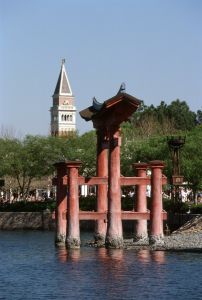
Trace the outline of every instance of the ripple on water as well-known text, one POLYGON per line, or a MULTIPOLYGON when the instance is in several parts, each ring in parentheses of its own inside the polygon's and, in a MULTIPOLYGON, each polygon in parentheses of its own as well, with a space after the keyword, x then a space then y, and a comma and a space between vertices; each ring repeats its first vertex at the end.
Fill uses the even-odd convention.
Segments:
MULTIPOLYGON (((68 250, 65 248, 55 248, 54 243, 54 234, 50 232, 29 231, 31 232, 15 231, 17 232, 0 232, 0 299, 8 300, 39 299, 77 299, 154 299, 157 297, 160 299, 201 299, 202 276, 200 276, 202 267, 202 254, 198 253, 154 251, 142 250, 137 251, 131 250, 116 250, 101 248, 88 248, 84 247, 79 250, 68 250)), ((88 239, 89 235, 84 235, 83 238, 88 239)))

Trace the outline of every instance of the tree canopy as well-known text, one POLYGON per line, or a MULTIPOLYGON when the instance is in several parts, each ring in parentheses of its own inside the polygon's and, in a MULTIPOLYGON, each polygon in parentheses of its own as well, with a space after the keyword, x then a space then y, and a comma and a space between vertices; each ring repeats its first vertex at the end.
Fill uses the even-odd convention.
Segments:
POLYGON ((137 112, 135 112, 131 118, 131 122, 132 126, 137 133, 142 136, 150 136, 156 134, 160 135, 165 134, 169 134, 174 133, 178 131, 188 131, 192 129, 196 126, 197 122, 201 122, 201 112, 198 110, 197 114, 191 111, 189 107, 185 101, 181 101, 178 99, 173 101, 168 105, 163 101, 161 101, 160 105, 156 107, 152 106, 146 106, 143 101, 140 107, 137 112))
MULTIPOLYGON (((196 114, 190 110, 185 101, 175 100, 168 105, 162 101, 159 106, 155 107, 152 105, 148 107, 143 103, 135 114, 131 117, 131 121, 123 124, 122 129, 121 166, 122 175, 129 176, 133 174, 131 167, 132 163, 140 161, 145 162, 156 159, 165 161, 166 164, 165 173, 170 180, 172 172, 172 162, 166 137, 174 134, 186 136, 186 141, 181 153, 181 169, 186 181, 196 190, 202 188, 202 161, 201 157, 202 141, 202 114, 199 109, 196 114)), ((96 135, 95 131, 91 131, 82 135, 74 134, 67 137, 35 136, 29 135, 22 139, 13 138, 6 136, 0 138, 0 177, 10 176, 17 181, 20 192, 24 195, 28 193, 33 179, 39 179, 45 176, 53 176, 54 170, 54 163, 63 160, 82 160, 81 173, 86 176, 94 176, 96 172, 96 135)))

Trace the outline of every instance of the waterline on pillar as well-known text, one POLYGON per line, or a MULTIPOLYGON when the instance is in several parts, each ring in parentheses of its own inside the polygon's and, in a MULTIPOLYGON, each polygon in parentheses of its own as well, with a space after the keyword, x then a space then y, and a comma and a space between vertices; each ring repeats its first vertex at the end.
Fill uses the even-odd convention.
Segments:
POLYGON ((95 244, 98 246, 104 246, 105 244, 105 237, 106 239, 105 235, 99 234, 100 233, 96 233, 94 234, 95 244))
POLYGON ((57 246, 64 245, 65 245, 66 237, 66 235, 62 234, 58 234, 57 236, 56 234, 55 243, 57 246))
POLYGON ((118 249, 123 248, 123 238, 121 237, 109 237, 109 235, 106 239, 105 246, 106 244, 106 248, 113 248, 118 249))
POLYGON ((67 248, 72 249, 76 249, 80 248, 80 243, 81 245, 80 240, 79 238, 67 238, 66 242, 67 248))
POLYGON ((149 244, 152 246, 163 246, 164 244, 164 236, 162 235, 150 235, 149 240, 149 244))
POLYGON ((147 245, 149 244, 149 240, 148 235, 147 233, 144 233, 140 235, 134 235, 134 239, 133 240, 136 245, 147 245))

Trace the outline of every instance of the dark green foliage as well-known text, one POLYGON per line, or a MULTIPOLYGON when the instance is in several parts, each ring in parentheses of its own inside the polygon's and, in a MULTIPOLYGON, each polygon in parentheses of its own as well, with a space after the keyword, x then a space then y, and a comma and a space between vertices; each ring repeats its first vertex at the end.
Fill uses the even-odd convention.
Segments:
MULTIPOLYGON (((55 200, 48 200, 43 202, 37 201, 33 202, 25 201, 20 201, 12 203, 5 202, 0 204, 0 211, 20 212, 29 212, 42 211, 48 209, 51 211, 54 211, 56 207, 56 203, 55 200)), ((80 210, 89 211, 96 211, 96 205, 97 207, 96 200, 96 196, 90 196, 84 197, 80 196, 79 200, 80 210)))
POLYGON ((186 141, 184 146, 181 152, 181 157, 182 173, 185 177, 185 179, 193 189, 194 193, 198 190, 202 189, 202 125, 196 127, 191 131, 187 133, 186 141))
POLYGON ((30 187, 33 179, 40 179, 43 177, 52 175, 55 170, 54 163, 63 160, 81 160, 82 162, 80 173, 87 176, 95 175, 96 155, 96 136, 94 130, 81 136, 73 135, 64 138, 58 137, 27 136, 22 140, 2 138, 0 140, 0 178, 7 175, 15 179, 18 185, 18 188, 23 197, 29 194, 30 187))
POLYGON ((140 108, 135 112, 131 118, 131 122, 137 134, 141 136, 150 136, 156 134, 170 134, 180 130, 181 131, 188 131, 194 128, 197 122, 201 119, 201 114, 199 110, 197 116, 194 112, 190 111, 189 107, 185 101, 181 101, 178 99, 168 105, 163 101, 161 101, 160 105, 156 107, 152 106, 146 106, 143 102, 140 108))
POLYGON ((163 208, 166 212, 179 213, 187 213, 189 211, 190 207, 191 206, 187 203, 179 202, 174 202, 170 200, 164 199, 163 202, 163 208))
MULTIPOLYGON (((0 204, 0 211, 3 212, 40 212, 49 209, 52 213, 56 207, 56 202, 53 200, 47 200, 49 201, 40 202, 38 201, 34 202, 22 201, 11 203, 6 203, 0 204)), ((190 213, 197 214, 202 214, 202 204, 197 204, 197 205, 179 202, 175 203, 172 201, 167 199, 163 199, 163 208, 166 212, 179 213, 187 213, 190 209, 190 213)), ((85 211, 96 211, 97 202, 96 201, 96 196, 90 196, 84 197, 80 196, 79 201, 80 210, 85 211)), ((127 196, 121 198, 121 204, 122 210, 127 211, 131 211, 135 209, 135 198, 127 196)), ((151 198, 147 198, 147 208, 150 209, 151 207, 151 198)))
MULTIPOLYGON (((202 159, 201 155, 202 143, 202 125, 195 125, 201 123, 202 113, 199 109, 197 114, 191 111, 185 101, 175 100, 169 105, 162 101, 158 107, 147 106, 143 103, 131 118, 131 123, 127 122, 122 125, 121 170, 122 176, 130 176, 134 175, 131 165, 136 162, 148 162, 151 160, 161 160, 165 161, 166 165, 164 172, 170 182, 172 171, 172 164, 171 157, 166 137, 174 134, 186 136, 186 141, 184 146, 181 151, 181 170, 186 182, 195 191, 202 189, 202 159)), ((52 177, 55 170, 53 164, 58 161, 65 160, 82 160, 82 166, 79 171, 81 175, 88 176, 95 176, 96 170, 96 131, 90 131, 80 136, 76 134, 71 135, 67 137, 56 137, 26 136, 22 141, 14 138, 0 138, 0 179, 9 176, 15 179, 18 184, 18 191, 24 196, 28 195, 33 179, 40 179, 45 176, 52 177)))
POLYGON ((178 130, 186 131, 194 128, 196 123, 196 115, 194 112, 190 111, 189 107, 185 101, 183 101, 181 102, 178 98, 177 100, 172 102, 167 108, 167 114, 169 118, 174 120, 174 127, 178 130))
POLYGON ((121 202, 121 204, 122 210, 127 211, 134 210, 135 201, 134 197, 133 197, 125 196, 127 197, 122 197, 121 202))
POLYGON ((190 213, 195 214, 202 214, 202 202, 201 204, 193 205, 190 207, 190 213))
POLYGON ((202 124, 202 111, 200 110, 198 110, 197 113, 197 118, 196 116, 197 124, 202 124))
POLYGON ((96 200, 96 196, 90 196, 90 195, 86 197, 80 196, 79 201, 80 210, 87 211, 96 211, 97 204, 96 200))
POLYGON ((47 209, 51 210, 49 211, 54 211, 56 204, 54 200, 48 200, 50 201, 38 202, 39 201, 33 202, 22 201, 11 203, 6 203, 0 204, 0 211, 19 212, 38 212, 43 211, 47 209))

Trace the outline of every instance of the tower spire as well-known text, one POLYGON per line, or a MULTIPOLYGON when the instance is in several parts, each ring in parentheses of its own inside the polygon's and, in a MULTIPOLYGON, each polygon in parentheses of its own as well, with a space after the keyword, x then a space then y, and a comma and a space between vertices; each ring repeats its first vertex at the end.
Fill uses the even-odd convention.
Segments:
POLYGON ((51 134, 53 135, 57 135, 61 136, 66 135, 73 131, 75 132, 76 130, 76 108, 74 102, 74 97, 71 88, 70 84, 65 67, 65 59, 63 58, 61 62, 61 66, 59 75, 53 96, 53 105, 51 108, 51 134))
POLYGON ((65 60, 63 57, 62 61, 60 73, 58 79, 54 93, 54 95, 64 95, 71 96, 73 95, 72 92, 70 84, 65 67, 65 60))

